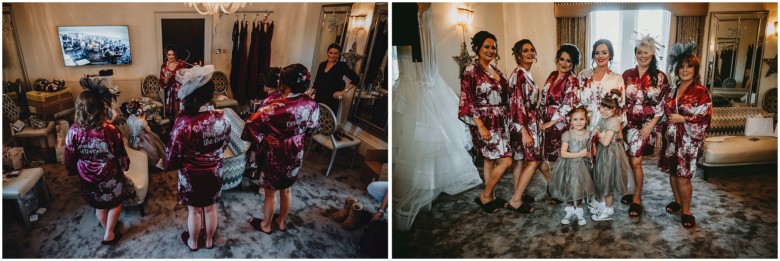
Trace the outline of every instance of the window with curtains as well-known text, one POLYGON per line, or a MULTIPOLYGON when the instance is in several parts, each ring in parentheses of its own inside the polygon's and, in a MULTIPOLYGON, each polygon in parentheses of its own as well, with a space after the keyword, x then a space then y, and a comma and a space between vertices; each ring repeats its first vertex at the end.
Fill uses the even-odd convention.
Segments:
MULTIPOLYGON (((621 11, 593 11, 588 16, 590 29, 588 50, 586 55, 590 57, 592 45, 599 39, 607 39, 612 42, 615 53, 611 67, 613 71, 620 73, 635 66, 636 62, 634 56, 634 46, 636 32, 653 36, 666 47, 669 37, 671 12, 663 10, 623 10, 621 11)), ((662 48, 655 53, 658 59, 658 68, 664 72, 666 69, 666 48, 662 48)), ((594 65, 588 64, 583 68, 588 68, 594 65)))

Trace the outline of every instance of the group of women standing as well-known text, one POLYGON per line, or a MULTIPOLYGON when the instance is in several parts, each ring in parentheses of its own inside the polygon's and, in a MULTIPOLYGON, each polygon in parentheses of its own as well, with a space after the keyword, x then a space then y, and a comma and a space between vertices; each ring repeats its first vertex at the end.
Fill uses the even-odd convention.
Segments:
MULTIPOLYGON (((177 70, 175 80, 178 84, 175 94, 181 101, 181 114, 172 127, 170 141, 165 151, 165 170, 178 170, 178 203, 188 207, 187 229, 180 236, 183 243, 192 251, 197 251, 199 244, 209 249, 214 247, 213 236, 217 228, 217 213, 214 205, 219 199, 222 188, 221 169, 223 162, 223 153, 230 140, 231 127, 222 110, 215 109, 210 105, 214 91, 214 84, 210 78, 215 69, 210 65, 177 70)), ((316 102, 302 92, 310 85, 310 75, 306 67, 300 64, 292 64, 280 70, 278 94, 263 101, 264 106, 252 115, 244 126, 242 139, 251 142, 256 149, 255 160, 262 175, 261 185, 265 190, 264 220, 253 218, 249 220, 251 226, 267 234, 271 233, 271 218, 275 211, 274 192, 279 191, 281 195, 281 212, 274 222, 280 231, 286 231, 285 220, 291 204, 291 188, 299 174, 303 157, 303 136, 306 131, 318 126, 319 108, 316 102)), ((118 224, 122 201, 134 195, 134 189, 122 172, 128 170, 130 161, 125 150, 121 132, 107 118, 107 100, 112 97, 105 87, 88 80, 83 80, 82 84, 85 89, 77 98, 75 123, 69 129, 66 140, 66 166, 69 174, 80 176, 82 194, 88 204, 96 209, 96 214, 105 231, 102 240, 102 244, 115 244, 122 236, 118 224)))
MULTIPOLYGON (((529 71, 536 60, 536 48, 528 38, 517 42, 511 50, 517 65, 507 79, 491 62, 498 56, 497 39, 490 32, 480 31, 472 39, 471 46, 478 57, 464 69, 461 79, 461 92, 458 117, 469 126, 476 149, 484 158, 484 190, 475 201, 485 212, 497 212, 501 207, 522 213, 531 213, 535 209, 529 205, 536 199, 524 193, 534 173, 540 169, 548 183, 549 204, 582 200, 591 197, 589 206, 594 221, 610 220, 612 216, 612 200, 615 193, 622 194, 621 202, 629 206, 629 216, 640 216, 643 212, 641 197, 643 182, 642 157, 653 154, 657 136, 662 136, 662 147, 658 165, 662 171, 669 174, 674 200, 665 207, 669 213, 682 212, 681 220, 685 228, 695 226, 695 219, 690 211, 691 182, 711 114, 710 96, 699 77, 700 61, 695 55, 695 43, 677 44, 670 51, 669 60, 673 81, 657 68, 656 51, 660 45, 652 37, 644 36, 637 41, 634 49, 637 66, 626 71, 621 75, 609 69, 615 52, 609 40, 601 39, 594 43, 591 55, 595 67, 584 70, 577 77, 573 70, 579 63, 580 51, 572 44, 563 44, 556 52, 556 69, 539 88, 529 71), (509 202, 493 195, 496 184, 513 162, 514 192, 509 202), (562 166, 551 171, 551 164, 560 158, 582 158, 588 167, 586 178, 575 178, 574 171, 562 166), (587 135, 587 145, 578 144, 578 151, 572 151, 573 142, 579 134, 587 135), (575 197, 561 190, 580 192, 575 197), (617 154, 605 153, 617 149, 617 154), (624 150, 623 139, 627 145, 624 150)), ((569 207, 562 223, 568 224, 568 218, 577 213, 582 224, 581 210, 569 207)))

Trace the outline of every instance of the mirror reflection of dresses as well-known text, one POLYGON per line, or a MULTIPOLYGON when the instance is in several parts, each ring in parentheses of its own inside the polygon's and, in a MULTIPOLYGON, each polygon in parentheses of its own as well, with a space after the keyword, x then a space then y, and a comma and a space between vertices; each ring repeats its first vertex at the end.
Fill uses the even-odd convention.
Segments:
POLYGON ((439 74, 432 36, 430 7, 423 15, 421 22, 422 62, 413 63, 411 48, 402 46, 398 47, 399 78, 395 85, 393 96, 393 112, 394 126, 392 130, 393 134, 393 228, 407 231, 411 226, 418 212, 423 208, 430 208, 430 203, 441 193, 458 194, 482 183, 478 172, 467 151, 471 146, 466 126, 457 117, 459 98, 454 91, 439 74))

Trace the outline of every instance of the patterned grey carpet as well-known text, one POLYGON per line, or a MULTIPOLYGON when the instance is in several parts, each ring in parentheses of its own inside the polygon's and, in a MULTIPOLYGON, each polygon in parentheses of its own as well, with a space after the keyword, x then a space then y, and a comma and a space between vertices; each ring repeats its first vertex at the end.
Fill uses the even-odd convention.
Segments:
MULTIPOLYGON (((560 225, 565 205, 550 205, 542 201, 535 202, 536 212, 528 215, 518 214, 505 210, 492 214, 484 213, 473 201, 484 187, 479 186, 458 195, 442 195, 433 204, 432 211, 419 213, 411 230, 407 232, 393 231, 393 258, 415 257, 420 258, 680 258, 777 258, 777 166, 744 167, 716 170, 706 182, 698 176, 693 179, 693 201, 692 210, 698 225, 690 230, 682 227, 679 214, 668 214, 663 207, 673 199, 667 176, 655 166, 656 158, 646 158, 643 164, 645 171, 645 189, 643 195, 644 214, 641 219, 628 217, 627 206, 617 202, 613 221, 599 222, 592 221, 586 211, 587 225, 577 226, 576 221, 569 225, 560 225)), ((498 185, 497 195, 507 200, 511 195, 512 174, 507 173, 498 185)), ((546 182, 539 172, 532 181, 530 192, 538 199, 543 196, 546 182)))
POLYGON ((67 176, 63 165, 53 164, 45 165, 46 178, 53 199, 46 213, 33 226, 32 230, 26 231, 7 209, 3 221, 3 258, 366 258, 358 249, 358 240, 365 226, 352 231, 343 230, 340 224, 330 220, 326 214, 342 206, 345 198, 353 194, 372 212, 379 206, 366 192, 367 179, 361 178, 359 160, 353 169, 348 169, 351 156, 349 151, 338 153, 336 168, 328 177, 323 176, 331 152, 325 148, 320 153, 312 153, 306 157, 299 180, 293 187, 293 201, 288 220, 288 233, 275 231, 270 236, 255 230, 246 222, 250 216, 262 217, 262 197, 253 192, 238 188, 223 192, 217 211, 219 220, 214 249, 201 248, 196 252, 190 252, 178 237, 186 228, 187 207, 176 204, 176 172, 158 173, 151 174, 151 186, 145 217, 141 217, 137 208, 124 208, 120 217, 125 235, 114 247, 100 245, 103 232, 92 208, 87 205, 80 195, 78 178, 67 176))

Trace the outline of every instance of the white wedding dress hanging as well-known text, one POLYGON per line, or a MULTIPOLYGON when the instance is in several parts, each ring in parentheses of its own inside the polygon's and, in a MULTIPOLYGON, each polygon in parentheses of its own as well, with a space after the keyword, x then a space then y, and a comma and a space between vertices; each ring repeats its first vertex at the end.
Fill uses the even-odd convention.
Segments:
POLYGON ((393 185, 393 216, 394 228, 400 230, 409 230, 418 212, 423 208, 430 208, 430 204, 440 193, 457 194, 483 183, 468 151, 471 146, 470 135, 466 126, 457 118, 459 98, 439 74, 432 35, 430 8, 423 14, 420 24, 422 62, 412 63, 411 47, 399 47, 398 57, 399 79, 394 83, 393 100, 393 185))

